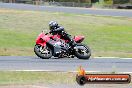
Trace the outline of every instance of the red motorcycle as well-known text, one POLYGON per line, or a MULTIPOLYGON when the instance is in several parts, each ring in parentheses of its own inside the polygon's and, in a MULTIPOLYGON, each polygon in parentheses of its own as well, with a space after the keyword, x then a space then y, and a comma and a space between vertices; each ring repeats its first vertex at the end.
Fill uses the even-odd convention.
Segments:
POLYGON ((74 36, 73 41, 74 44, 69 44, 69 41, 62 38, 61 37, 61 36, 57 34, 55 35, 50 35, 52 34, 42 32, 42 33, 39 34, 36 40, 36 44, 34 48, 34 51, 37 56, 43 59, 48 59, 52 57, 52 56, 60 58, 67 57, 71 57, 73 58, 75 56, 80 59, 89 59, 91 55, 91 52, 89 47, 84 44, 80 43, 84 40, 84 36, 74 36))

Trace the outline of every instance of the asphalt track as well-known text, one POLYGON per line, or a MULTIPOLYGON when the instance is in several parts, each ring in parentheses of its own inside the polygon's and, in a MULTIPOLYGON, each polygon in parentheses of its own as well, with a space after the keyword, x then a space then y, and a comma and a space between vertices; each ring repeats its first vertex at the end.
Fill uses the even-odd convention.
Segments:
POLYGON ((29 10, 42 11, 57 12, 73 13, 76 14, 87 14, 98 15, 109 16, 124 17, 132 17, 132 10, 116 10, 110 9, 112 10, 104 9, 106 10, 102 9, 96 9, 82 8, 67 7, 60 7, 46 6, 38 6, 32 5, 22 4, 18 4, 4 3, 0 3, 0 8, 7 8, 14 9, 25 10, 29 10))
POLYGON ((114 72, 112 71, 119 72, 125 72, 129 73, 132 72, 132 59, 127 59, 111 58, 91 58, 88 60, 82 60, 75 58, 63 58, 59 59, 57 58, 45 59, 41 59, 37 57, 25 56, 0 56, 0 70, 3 71, 34 71, 63 71, 67 72, 72 71, 77 71, 77 68, 81 65, 85 70, 91 72, 89 71, 96 72, 114 72))

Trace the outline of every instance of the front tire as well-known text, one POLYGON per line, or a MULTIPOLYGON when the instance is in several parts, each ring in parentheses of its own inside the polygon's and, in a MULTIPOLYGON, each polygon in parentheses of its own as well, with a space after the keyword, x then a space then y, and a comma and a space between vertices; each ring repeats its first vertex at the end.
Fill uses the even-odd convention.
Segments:
POLYGON ((91 54, 91 50, 90 49, 87 45, 79 43, 74 47, 76 47, 75 54, 76 57, 80 59, 85 59, 85 60, 90 58, 91 54), (83 46, 83 50, 82 48, 83 46))
POLYGON ((37 45, 37 43, 34 47, 34 51, 37 56, 43 59, 48 59, 52 57, 52 51, 48 46, 42 47, 41 45, 37 45))

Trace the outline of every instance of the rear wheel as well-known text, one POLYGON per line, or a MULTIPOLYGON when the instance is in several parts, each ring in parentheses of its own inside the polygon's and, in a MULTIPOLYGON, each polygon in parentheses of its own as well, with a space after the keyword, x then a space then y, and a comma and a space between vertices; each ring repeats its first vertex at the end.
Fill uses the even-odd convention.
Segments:
POLYGON ((35 45, 34 47, 34 51, 37 56, 43 59, 48 59, 52 57, 52 51, 48 46, 44 46, 44 47, 40 45, 35 45))
POLYGON ((91 55, 91 51, 89 47, 88 46, 84 44, 79 43, 74 47, 76 47, 75 54, 76 57, 80 59, 89 59, 91 55))

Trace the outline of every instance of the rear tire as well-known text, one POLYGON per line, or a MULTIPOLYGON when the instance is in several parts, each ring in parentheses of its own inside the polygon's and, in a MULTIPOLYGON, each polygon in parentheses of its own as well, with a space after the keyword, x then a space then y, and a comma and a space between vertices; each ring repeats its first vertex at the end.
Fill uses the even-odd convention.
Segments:
POLYGON ((91 50, 90 49, 87 45, 79 43, 75 46, 77 47, 78 46, 83 46, 86 50, 87 54, 85 55, 83 55, 80 49, 79 50, 79 47, 77 51, 75 51, 75 55, 77 58, 86 60, 90 58, 91 54, 91 50), (78 51, 80 50, 80 52, 78 51))
POLYGON ((34 47, 34 51, 37 56, 43 59, 48 59, 52 57, 52 51, 47 45, 45 48, 40 45, 37 45, 37 43, 34 47), (45 51, 46 53, 44 53, 45 51), (46 52, 46 51, 47 51, 48 52, 46 52), (46 56, 46 54, 47 54, 47 55, 46 56))

